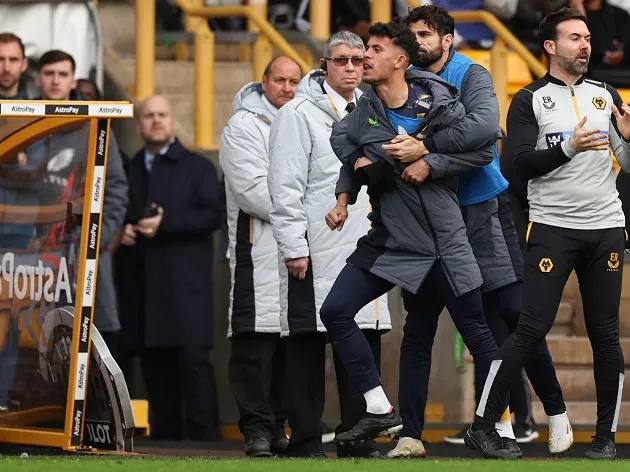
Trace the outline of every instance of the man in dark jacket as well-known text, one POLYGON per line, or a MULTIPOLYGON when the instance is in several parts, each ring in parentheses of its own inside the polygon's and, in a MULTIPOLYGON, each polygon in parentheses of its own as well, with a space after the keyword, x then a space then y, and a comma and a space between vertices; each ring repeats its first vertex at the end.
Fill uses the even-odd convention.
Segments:
MULTIPOLYGON (((444 153, 470 151, 494 144, 494 158, 491 164, 462 175, 459 180, 458 197, 469 239, 483 277, 482 293, 487 320, 505 321, 511 331, 515 330, 522 307, 522 286, 524 265, 511 215, 507 181, 501 174, 498 154, 495 143, 500 136, 498 105, 490 74, 481 66, 453 50, 454 20, 444 8, 428 5, 411 10, 405 20, 420 45, 420 54, 416 62, 422 69, 435 73, 461 90, 461 101, 466 109, 466 116, 455 125, 422 140, 399 137, 386 147, 387 151, 402 162, 413 162, 409 167, 410 173, 422 172, 425 167, 422 157, 431 152, 439 151, 444 153)), ((401 365, 423 366, 422 372, 401 372, 400 406, 405 426, 400 438, 412 438, 419 442, 423 424, 422 416, 427 395, 429 376, 427 355, 413 339, 428 334, 422 326, 413 327, 405 325, 401 365)), ((538 345, 528 365, 532 383, 549 417, 566 414, 562 393, 545 340, 538 345)), ((524 399, 515 409, 519 412, 519 441, 531 441, 534 432, 529 424, 530 407, 524 394, 520 397, 524 399)), ((516 440, 509 413, 496 425, 501 436, 512 443, 516 440)), ((483 379, 475 378, 475 400, 479 402, 482 392, 483 379)), ((496 342, 502 343, 506 338, 493 322, 496 342)), ((456 436, 448 438, 449 442, 463 442, 466 429, 456 436)), ((564 452, 556 449, 556 441, 552 441, 549 446, 554 453, 564 452)), ((530 389, 520 379, 521 390, 530 389)))
POLYGON ((327 328, 333 348, 366 401, 366 414, 353 428, 334 439, 339 442, 362 440, 399 431, 403 424, 384 393, 371 350, 353 318, 360 308, 396 285, 401 286, 408 317, 416 317, 422 304, 422 321, 428 329, 436 325, 439 316, 445 305, 475 359, 475 367, 487 375, 492 354, 497 348, 484 318, 480 292, 482 278, 467 237, 456 194, 457 174, 486 165, 493 159, 491 147, 468 155, 431 154, 424 158, 430 169, 430 178, 420 186, 408 181, 406 166, 387 154, 383 147, 398 134, 431 135, 440 129, 452 126, 466 114, 456 89, 433 74, 413 72, 405 80, 405 72, 418 53, 418 43, 402 21, 394 21, 388 24, 378 23, 370 28, 370 38, 364 64, 364 80, 373 86, 347 118, 333 126, 331 141, 334 151, 359 182, 367 184, 373 210, 370 216, 373 226, 369 233, 358 241, 357 248, 338 277, 321 309, 321 318, 327 328))
POLYGON ((168 101, 161 96, 147 98, 138 111, 138 131, 147 145, 132 158, 129 170, 130 204, 121 244, 133 248, 130 270, 136 275, 133 284, 119 287, 119 295, 129 318, 122 318, 125 342, 139 350, 152 414, 151 439, 172 440, 182 439, 182 401, 185 405, 188 437, 194 440, 219 440, 218 411, 213 367, 209 358, 213 342, 213 232, 219 228, 222 217, 220 187, 214 165, 207 159, 186 149, 175 137, 175 123, 168 101))
MULTIPOLYGON (((128 187, 122 159, 115 136, 112 131, 109 139, 100 247, 94 315, 94 325, 99 331, 114 357, 118 359, 118 334, 121 328, 114 285, 111 255, 108 248, 124 221, 128 200, 128 187)), ((73 172, 84 167, 81 162, 72 166, 72 162, 85 160, 89 142, 89 124, 81 124, 77 126, 68 126, 37 142, 26 150, 27 158, 46 170, 39 192, 41 204, 66 202, 72 194, 80 191, 83 181, 82 176, 73 172)), ((43 54, 39 61, 40 70, 36 80, 41 92, 43 100, 60 101, 78 101, 84 98, 76 91, 77 83, 75 76, 76 65, 72 56, 61 50, 52 50, 43 54)))

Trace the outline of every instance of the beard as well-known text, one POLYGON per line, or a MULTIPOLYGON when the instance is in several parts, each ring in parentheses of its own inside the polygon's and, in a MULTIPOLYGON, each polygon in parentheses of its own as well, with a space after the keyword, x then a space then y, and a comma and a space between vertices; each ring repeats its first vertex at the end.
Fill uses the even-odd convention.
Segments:
POLYGON ((442 58, 443 51, 441 47, 437 45, 437 47, 431 50, 424 51, 420 51, 415 61, 411 61, 413 65, 422 69, 426 68, 430 66, 442 58))
POLYGON ((588 69, 589 61, 590 57, 583 53, 579 53, 573 57, 567 56, 557 56, 558 65, 568 73, 572 75, 582 75, 586 73, 588 69), (577 61, 580 58, 586 58, 587 60, 584 64, 577 61))

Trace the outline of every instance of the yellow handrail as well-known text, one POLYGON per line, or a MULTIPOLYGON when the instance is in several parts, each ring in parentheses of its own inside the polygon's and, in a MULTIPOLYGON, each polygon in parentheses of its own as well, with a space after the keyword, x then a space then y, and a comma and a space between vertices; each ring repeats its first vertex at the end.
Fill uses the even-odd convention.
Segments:
POLYGON ((304 74, 311 71, 312 67, 306 63, 291 45, 274 28, 269 22, 250 6, 237 6, 197 7, 190 5, 189 0, 176 0, 177 4, 185 14, 207 18, 245 17, 255 23, 262 35, 268 38, 271 43, 283 54, 295 60, 302 70, 304 74))
MULTIPOLYGON (((214 41, 214 34, 208 27, 206 21, 193 21, 210 18, 245 17, 259 29, 259 36, 254 47, 253 66, 255 80, 260 80, 265 66, 272 54, 270 42, 283 54, 295 60, 304 74, 308 73, 312 68, 253 6, 230 6, 214 7, 196 6, 192 4, 192 0, 175 0, 179 7, 192 20, 187 22, 194 27, 195 76, 194 111, 195 120, 194 140, 196 149, 214 149, 214 64, 215 60, 214 41)), ((155 93, 154 73, 155 69, 155 0, 136 0, 136 70, 134 94, 137 100, 141 101, 155 93)))
POLYGON ((527 65, 538 78, 543 77, 547 71, 546 67, 529 51, 507 27, 496 17, 492 14, 486 11, 451 11, 450 13, 456 22, 482 22, 492 30, 498 38, 499 38, 511 49, 524 60, 527 65))

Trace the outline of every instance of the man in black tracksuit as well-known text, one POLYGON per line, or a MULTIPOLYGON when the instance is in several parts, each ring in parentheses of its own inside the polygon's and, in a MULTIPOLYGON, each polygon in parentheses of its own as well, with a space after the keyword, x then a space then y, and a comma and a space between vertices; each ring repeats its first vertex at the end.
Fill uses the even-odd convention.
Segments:
MULTIPOLYGON (((513 458, 494 430, 494 423, 503 410, 510 386, 531 354, 535 345, 543 339, 553 325, 567 279, 572 271, 576 271, 583 300, 585 323, 593 351, 598 417, 595 437, 586 458, 614 458, 616 454, 614 440, 621 403, 624 377, 624 363, 619 341, 619 311, 625 241, 625 218, 618 196, 611 156, 611 151, 624 169, 630 169, 630 107, 623 105, 616 90, 602 83, 584 79, 591 51, 590 34, 584 16, 575 9, 562 9, 543 20, 540 27, 540 37, 550 65, 548 74, 519 91, 513 98, 508 114, 505 158, 512 159, 518 175, 528 181, 529 223, 526 234, 525 273, 525 309, 519 320, 518 328, 503 345, 492 364, 475 420, 465 439, 467 445, 488 457, 513 458)), ((558 418, 558 424, 549 423, 551 432, 566 427, 567 419, 558 418)))

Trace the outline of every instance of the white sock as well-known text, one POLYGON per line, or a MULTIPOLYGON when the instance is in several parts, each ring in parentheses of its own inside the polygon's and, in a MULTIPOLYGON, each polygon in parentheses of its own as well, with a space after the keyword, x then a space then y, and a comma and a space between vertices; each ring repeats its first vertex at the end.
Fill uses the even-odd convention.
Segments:
POLYGON ((389 413, 392 407, 382 387, 379 386, 368 391, 363 394, 367 405, 366 411, 373 414, 385 414, 389 413))
POLYGON ((505 438, 516 439, 514 434, 512 425, 511 420, 507 420, 509 421, 499 422, 495 423, 495 428, 498 432, 500 436, 505 438))
POLYGON ((566 412, 556 415, 548 416, 548 421, 550 430, 557 434, 555 434, 557 437, 559 432, 561 437, 566 431, 566 424, 568 420, 568 417, 566 412))

